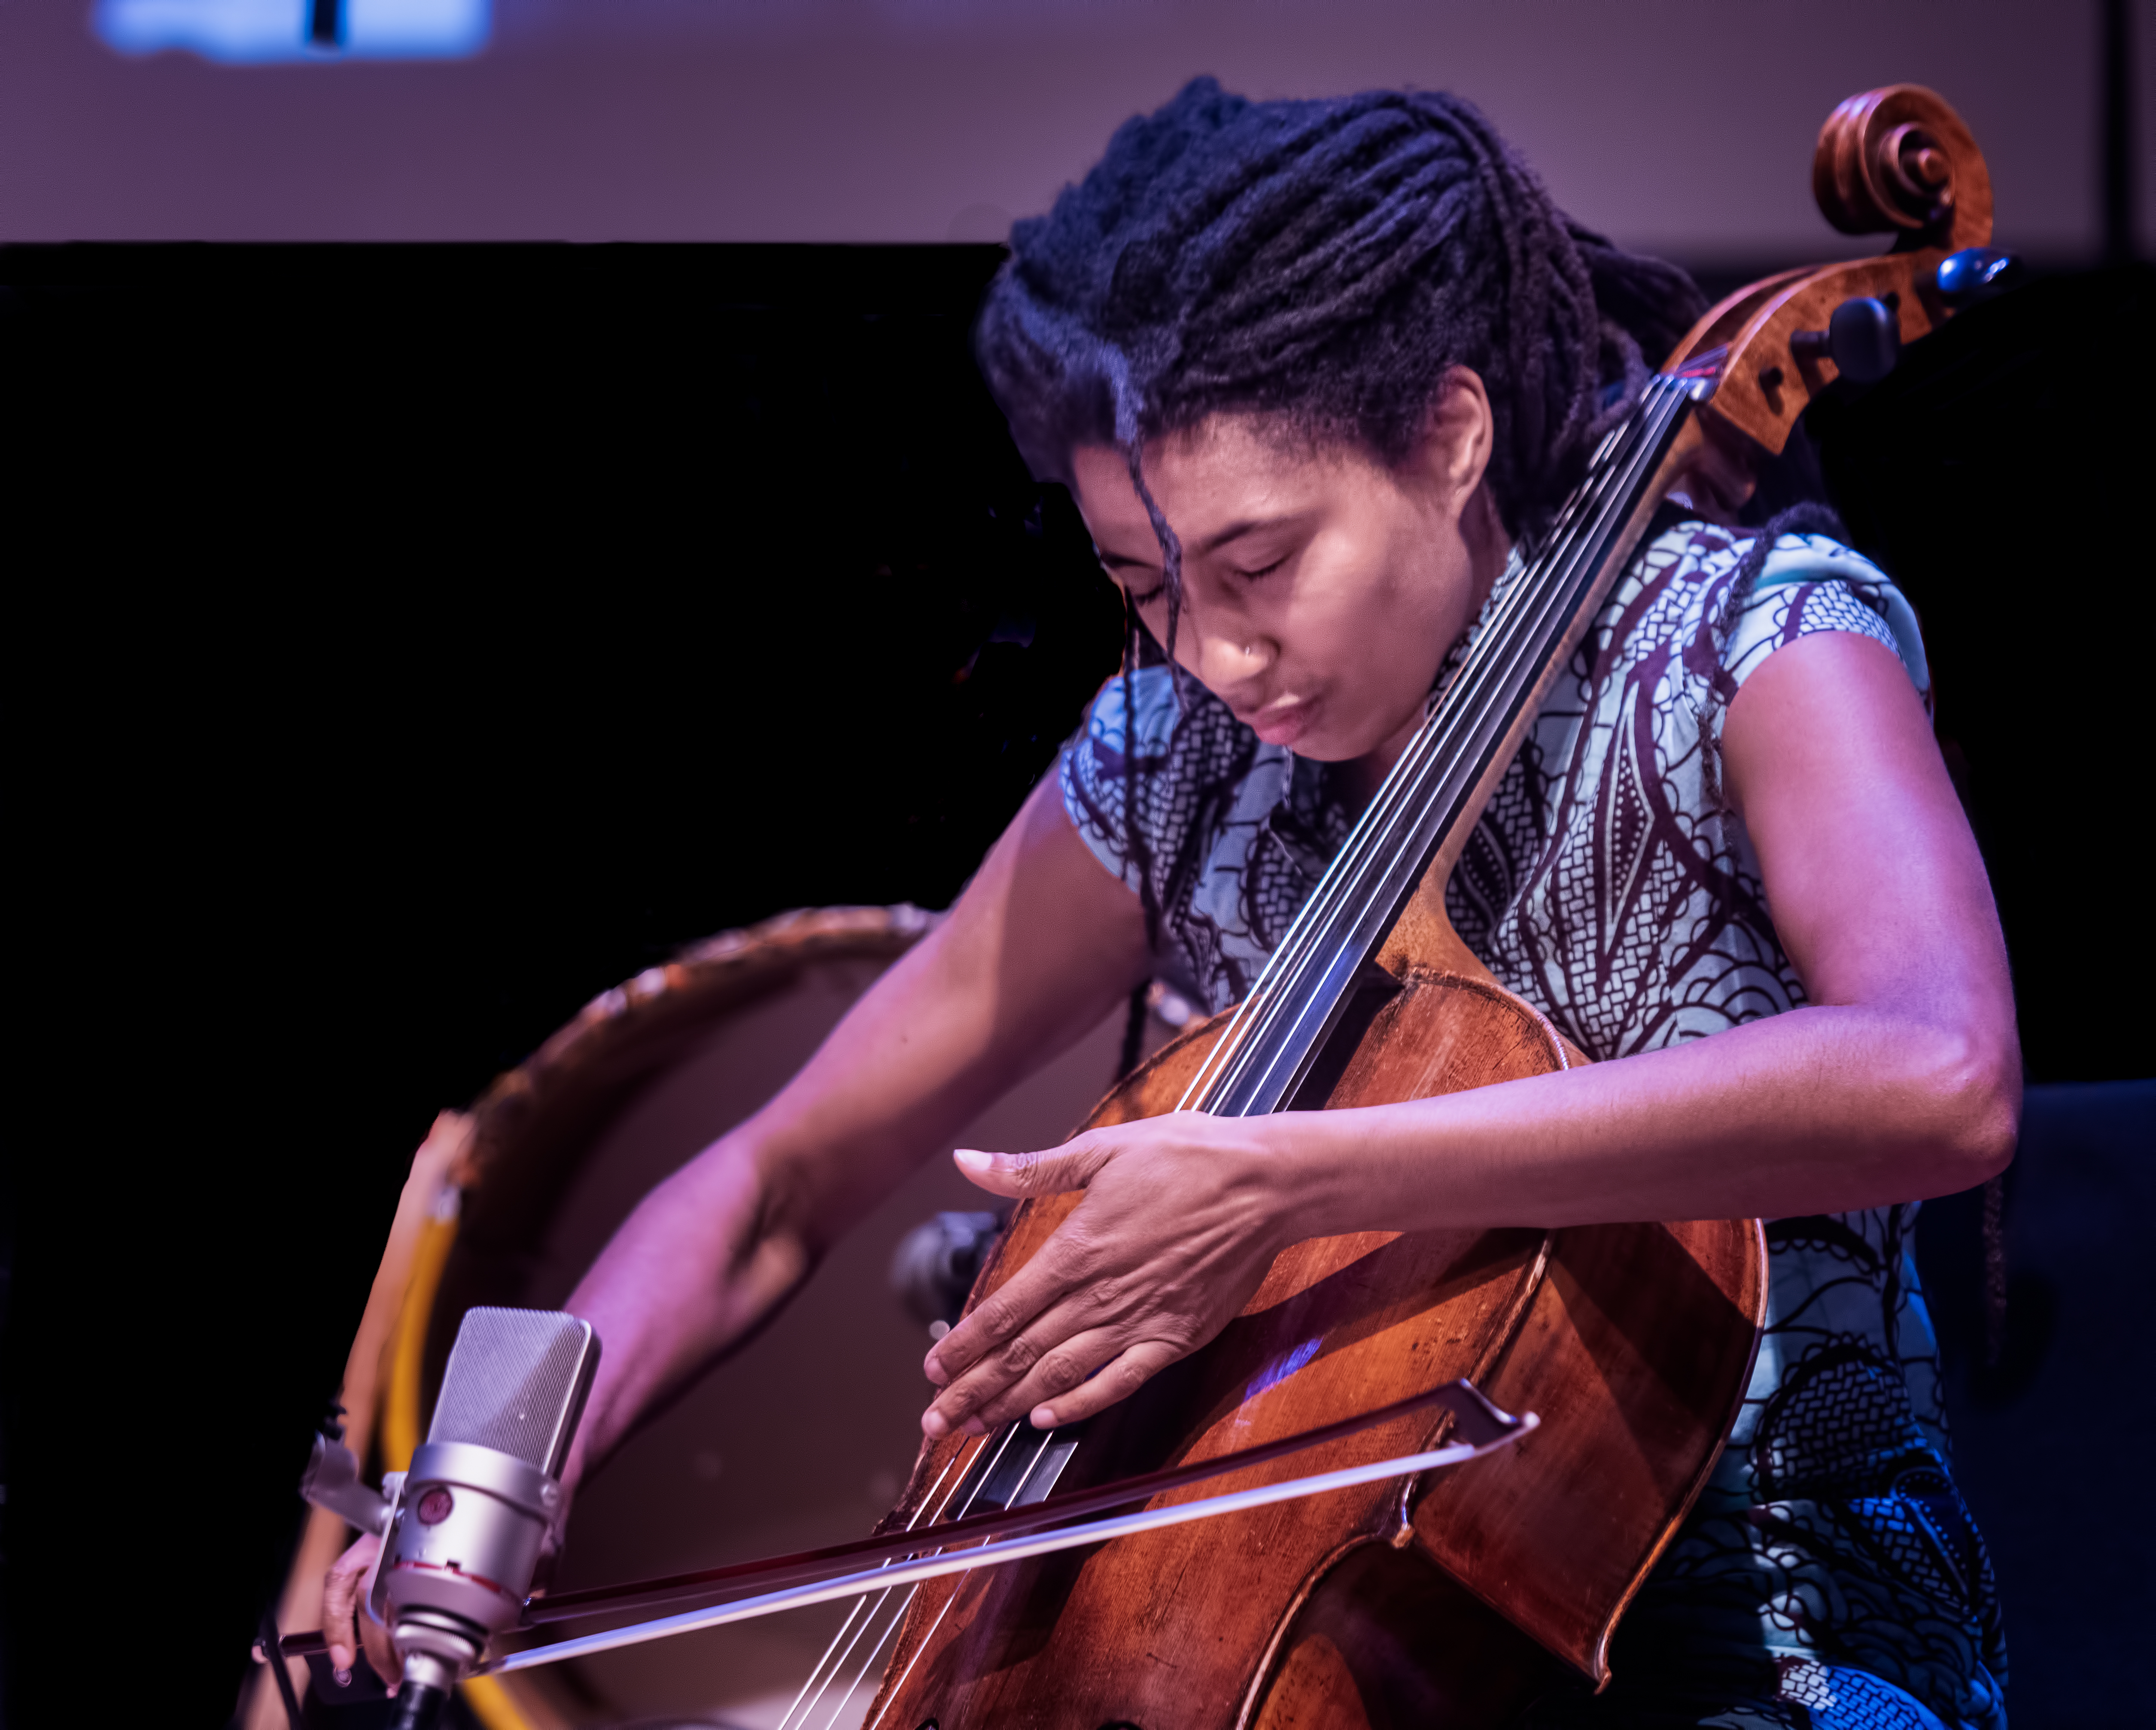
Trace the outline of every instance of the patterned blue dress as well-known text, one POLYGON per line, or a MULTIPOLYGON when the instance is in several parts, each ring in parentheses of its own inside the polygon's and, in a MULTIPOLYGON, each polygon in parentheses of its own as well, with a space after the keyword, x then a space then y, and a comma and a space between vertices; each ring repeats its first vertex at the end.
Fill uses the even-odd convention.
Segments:
MULTIPOLYGON (((1915 1203, 1771 1223, 1768 1318, 1752 1386, 1704 1496, 1620 1629, 1604 1694, 1549 1703, 1537 1724, 2005 1730, 2005 1650, 1989 1559, 1950 1475, 1934 1338, 1912 1260, 1915 1203)), ((1537 1006, 1598 1061, 1702 1037, 1804 1003, 1804 988, 1777 939, 1749 836, 1721 795, 1721 727, 1734 692, 1777 648, 1816 630, 1854 631, 1893 648, 1928 702, 1928 675, 1913 613, 1877 567, 1824 536, 1783 536, 1739 591, 1748 537, 1690 521, 1658 532, 1619 585, 1499 786, 1446 892, 1457 932, 1504 985, 1537 1006)), ((1157 664, 1106 685, 1060 763, 1062 793, 1079 833, 1106 866, 1160 909, 1158 971, 1193 1000, 1218 1009, 1243 996, 1346 834, 1353 816, 1324 767, 1261 742, 1204 690, 1157 664)), ((1516 561, 1439 676, 1440 693, 1520 569, 1516 561)))

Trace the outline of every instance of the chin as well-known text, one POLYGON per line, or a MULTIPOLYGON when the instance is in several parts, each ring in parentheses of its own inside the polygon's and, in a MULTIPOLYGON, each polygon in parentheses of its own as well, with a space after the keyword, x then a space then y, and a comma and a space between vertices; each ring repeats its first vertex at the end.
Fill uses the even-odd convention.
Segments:
POLYGON ((1321 729, 1287 747, 1296 757, 1318 762, 1330 763, 1348 762, 1369 754, 1372 747, 1343 743, 1321 729))
POLYGON ((1323 720, 1291 747, 1296 756, 1325 763, 1352 762, 1371 757, 1392 747, 1394 758, 1403 750, 1424 716, 1418 705, 1410 720, 1389 726, 1379 722, 1351 731, 1324 724, 1323 720))

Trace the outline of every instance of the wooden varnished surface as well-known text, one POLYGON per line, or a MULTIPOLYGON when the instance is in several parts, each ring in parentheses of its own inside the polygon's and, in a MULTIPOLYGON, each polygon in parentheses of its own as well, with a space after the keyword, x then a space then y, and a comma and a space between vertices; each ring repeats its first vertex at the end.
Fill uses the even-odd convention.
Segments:
MULTIPOLYGON (((1091 1425, 1061 1486, 1096 1483, 1281 1436, 1467 1374, 1510 1409, 1537 1409, 1546 1419, 1502 1477, 1476 1486, 1504 1454, 1419 1485, 1394 1481, 925 1585, 907 1616, 869 1724, 899 1726, 1193 1727, 1506 1722, 1539 1691, 1564 1683, 1550 1653, 1594 1676, 1608 1629, 1709 1468, 1742 1390, 1757 1319, 1743 1257, 1716 1259, 1755 1227, 1643 1227, 1553 1235, 1536 1229, 1366 1234, 1295 1245, 1222 1336, 1091 1425), (1531 1558, 1559 1531, 1567 1584, 1554 1586, 1531 1558), (1678 1288, 1668 1302, 1627 1293, 1650 1271, 1678 1288)), ((1333 1085, 1328 1106, 1394 1101, 1561 1069, 1573 1060, 1543 1017, 1484 978, 1449 969, 1411 966, 1333 1085)), ((1218 1017, 1175 1042, 1107 1100, 1089 1122, 1101 1126, 1173 1108, 1224 1022, 1218 1017)), ((1414 1419, 1183 1493, 1194 1497, 1409 1451, 1430 1441, 1438 1426, 1414 1419)), ((1036 1250, 1082 1201, 1067 1195, 1025 1205, 974 1297, 977 1303, 1036 1250)), ((926 1446, 893 1524, 909 1521, 979 1443, 952 1439, 926 1446)))
POLYGON ((1954 250, 1986 246, 1992 237, 1993 198, 1987 166, 1967 126, 1944 99, 1921 86, 1901 85, 1869 91, 1840 105, 1822 130, 1814 162, 1814 189, 1825 214, 1844 233, 1889 233, 1897 238, 1891 253, 1819 269, 1788 271, 1750 285, 1711 309, 1672 352, 1672 366, 1722 347, 1727 357, 1705 413, 1721 429, 1732 430, 1764 452, 1779 452, 1810 401, 1840 376, 1832 358, 1798 344, 1799 334, 1824 331, 1837 306, 1854 297, 1876 297, 1892 306, 1904 345, 1921 338, 1950 316, 1935 286, 1938 265, 1954 250))

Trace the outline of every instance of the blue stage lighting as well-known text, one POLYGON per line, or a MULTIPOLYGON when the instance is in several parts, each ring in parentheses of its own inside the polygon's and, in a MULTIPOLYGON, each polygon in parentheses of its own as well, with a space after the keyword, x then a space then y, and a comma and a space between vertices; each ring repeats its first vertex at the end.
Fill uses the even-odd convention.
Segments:
POLYGON ((111 49, 131 56, 179 49, 227 64, 254 64, 319 59, 448 59, 472 57, 484 49, 490 38, 491 0, 97 0, 93 15, 95 31, 111 49))

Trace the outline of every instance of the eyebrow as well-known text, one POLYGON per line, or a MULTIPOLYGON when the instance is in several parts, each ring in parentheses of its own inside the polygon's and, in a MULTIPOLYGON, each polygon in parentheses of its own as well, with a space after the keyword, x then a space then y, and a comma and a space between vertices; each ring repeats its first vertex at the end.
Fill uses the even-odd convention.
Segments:
POLYGON ((1199 557, 1209 555, 1235 541, 1251 533, 1292 523, 1303 513, 1290 513, 1285 516, 1240 520, 1229 525, 1204 541, 1196 550, 1199 557))
POLYGON ((1099 562, 1106 567, 1151 568, 1158 564, 1158 561, 1150 562, 1109 551, 1096 546, 1095 551, 1099 562))
MULTIPOLYGON (((1194 548, 1196 557, 1207 557, 1243 536, 1261 531, 1294 525, 1310 512, 1291 512, 1281 516, 1236 520, 1206 539, 1194 548)), ((1158 562, 1111 552, 1096 546, 1096 555, 1103 566, 1151 568, 1158 562)))

